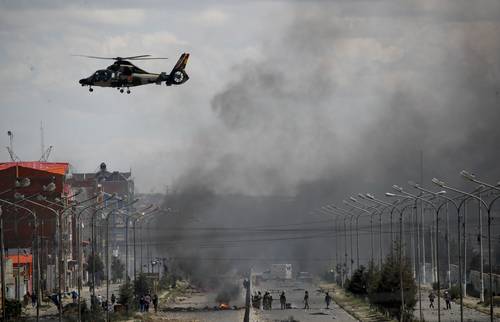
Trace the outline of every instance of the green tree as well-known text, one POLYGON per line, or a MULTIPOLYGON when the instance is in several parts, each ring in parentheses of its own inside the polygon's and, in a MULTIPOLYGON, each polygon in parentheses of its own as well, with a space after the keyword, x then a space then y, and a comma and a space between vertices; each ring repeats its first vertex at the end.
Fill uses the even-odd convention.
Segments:
POLYGON ((375 275, 371 284, 368 288, 368 294, 370 302, 378 306, 382 311, 395 317, 399 320, 401 316, 401 303, 400 272, 402 272, 404 305, 403 320, 407 321, 411 320, 416 302, 416 286, 411 269, 410 262, 407 258, 403 258, 401 263, 399 259, 399 245, 396 245, 395 249, 386 257, 379 275, 375 275))
POLYGON ((20 301, 12 299, 6 299, 5 301, 5 305, 6 307, 5 312, 7 319, 12 319, 16 320, 21 316, 22 312, 22 305, 20 301))
POLYGON ((374 286, 376 287, 380 277, 380 273, 376 266, 371 261, 367 270, 364 266, 360 266, 360 268, 355 271, 351 279, 346 284, 346 289, 353 294, 363 296, 367 294, 369 290, 374 288, 374 286))
POLYGON ((152 287, 151 288, 150 281, 146 278, 146 274, 140 273, 137 277, 137 278, 134 282, 134 292, 137 297, 144 295, 150 292, 152 287))
MULTIPOLYGON (((97 254, 95 257, 95 271, 96 275, 95 276, 96 282, 98 282, 103 279, 104 271, 104 265, 101 259, 97 254)), ((90 254, 87 259, 87 270, 89 274, 90 275, 91 275, 93 270, 94 264, 94 257, 90 254)))
POLYGON ((367 287, 368 289, 367 280, 367 271, 366 269, 362 264, 353 274, 351 278, 347 284, 346 285, 346 290, 356 295, 363 295, 367 294, 367 287))
POLYGON ((128 281, 126 282, 120 286, 119 291, 118 303, 124 305, 127 311, 134 306, 134 285, 130 282, 128 281))
POLYGON ((124 263, 121 262, 118 257, 113 256, 112 258, 111 269, 112 281, 122 280, 124 275, 125 267, 124 263))

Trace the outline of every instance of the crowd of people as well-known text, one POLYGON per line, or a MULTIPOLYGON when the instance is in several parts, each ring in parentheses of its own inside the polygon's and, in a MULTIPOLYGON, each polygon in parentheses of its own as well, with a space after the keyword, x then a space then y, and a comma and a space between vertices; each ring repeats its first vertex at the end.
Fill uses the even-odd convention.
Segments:
POLYGON ((156 313, 158 308, 158 297, 155 293, 152 297, 148 292, 147 294, 140 296, 139 303, 140 308, 140 312, 149 312, 150 305, 152 304, 154 309, 155 314, 156 313))
MULTIPOLYGON (((271 293, 267 291, 262 295, 260 291, 254 293, 252 297, 252 306, 257 309, 270 310, 272 309, 272 303, 273 299, 271 293)), ((287 303, 286 295, 284 291, 282 291, 279 298, 280 304, 280 309, 283 310, 291 308, 291 303, 287 303)), ((310 309, 309 302, 309 292, 306 290, 304 293, 303 301, 304 305, 304 309, 310 309)), ((329 309, 332 299, 332 298, 327 291, 324 299, 326 306, 326 308, 329 309)))

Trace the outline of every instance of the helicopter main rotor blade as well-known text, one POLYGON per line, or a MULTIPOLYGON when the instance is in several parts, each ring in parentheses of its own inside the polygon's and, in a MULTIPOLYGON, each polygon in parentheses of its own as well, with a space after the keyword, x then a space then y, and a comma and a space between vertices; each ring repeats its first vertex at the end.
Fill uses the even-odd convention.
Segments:
POLYGON ((169 58, 133 58, 131 59, 127 59, 130 60, 164 60, 169 58))
POLYGON ((74 56, 83 57, 97 59, 114 60, 116 60, 116 58, 106 57, 90 56, 86 55, 82 55, 81 55, 76 54, 71 56, 74 56))
POLYGON ((117 57, 124 60, 141 58, 145 57, 149 57, 152 55, 140 55, 136 56, 122 57, 117 57))

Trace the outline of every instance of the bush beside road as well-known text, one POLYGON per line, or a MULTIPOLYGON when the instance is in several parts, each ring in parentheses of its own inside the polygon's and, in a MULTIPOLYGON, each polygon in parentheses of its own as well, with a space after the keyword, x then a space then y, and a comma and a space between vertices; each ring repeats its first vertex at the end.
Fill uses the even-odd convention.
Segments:
POLYGON ((350 294, 337 285, 335 284, 320 284, 320 289, 324 292, 328 292, 332 295, 333 299, 339 306, 357 319, 362 322, 383 321, 396 321, 390 319, 386 317, 375 309, 370 307, 369 303, 358 297, 356 297, 350 294))

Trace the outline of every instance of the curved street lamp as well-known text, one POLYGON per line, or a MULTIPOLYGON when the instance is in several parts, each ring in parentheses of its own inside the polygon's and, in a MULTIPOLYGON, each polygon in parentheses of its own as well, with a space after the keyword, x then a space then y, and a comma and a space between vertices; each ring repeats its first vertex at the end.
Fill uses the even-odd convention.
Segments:
MULTIPOLYGON (((36 264, 37 262, 36 271, 36 292, 37 298, 36 317, 36 321, 39 321, 40 292, 40 250, 38 228, 38 218, 35 212, 27 208, 20 205, 15 204, 6 200, 0 199, 0 201, 14 207, 25 210, 33 216, 34 220, 34 226, 35 244, 34 251, 36 251, 36 264)), ((2 304, 2 313, 3 319, 5 322, 6 318, 5 301, 6 297, 5 286, 5 273, 4 258, 3 231, 4 233, 3 224, 3 215, 2 208, 0 205, 0 228, 1 232, 0 239, 1 246, 0 244, 1 268, 1 280, 2 288, 1 286, 2 304)))
MULTIPOLYGON (((109 220, 110 216, 121 209, 128 207, 138 202, 139 200, 140 199, 136 199, 126 204, 120 206, 111 210, 107 213, 105 217, 106 223, 106 238, 105 236, 106 242, 106 302, 109 306, 109 285, 110 281, 109 274, 110 276, 109 261, 109 220)), ((106 311, 106 321, 109 322, 109 309, 107 306, 106 311)))
MULTIPOLYGON (((343 285, 344 281, 347 277, 348 266, 347 263, 348 259, 347 240, 347 225, 346 220, 353 217, 353 216, 350 211, 347 210, 336 206, 334 205, 330 205, 330 207, 334 209, 337 213, 338 214, 344 216, 344 270, 344 280, 343 278, 342 283, 343 285)), ((352 224, 350 227, 350 231, 349 236, 350 234, 351 254, 351 262, 350 266, 351 268, 350 272, 352 275, 352 264, 353 266, 352 254, 353 250, 352 249, 352 234, 351 230, 352 228, 352 224)))
MULTIPOLYGON (((487 210, 488 226, 488 250, 489 272, 489 282, 490 290, 489 288, 490 311, 490 318, 491 322, 493 322, 494 318, 493 305, 493 295, 492 270, 491 249, 491 211, 494 204, 499 198, 500 200, 500 195, 496 197, 491 201, 489 205, 482 199, 474 195, 447 185, 443 182, 435 178, 431 180, 432 182, 442 187, 461 194, 466 195, 474 199, 478 200, 481 205, 487 210)), ((495 190, 500 190, 500 188, 494 186, 475 179, 475 177, 470 177, 469 180, 480 184, 488 187, 495 190)))
MULTIPOLYGON (((338 254, 338 250, 340 243, 338 242, 339 230, 337 220, 341 218, 343 215, 335 210, 335 209, 330 208, 330 204, 326 206, 322 207, 317 211, 319 211, 323 214, 328 215, 333 215, 334 217, 334 223, 335 247, 335 276, 339 273, 343 274, 342 273, 341 267, 339 267, 338 254)), ((340 283, 343 288, 343 278, 341 276, 340 283)), ((338 284, 338 280, 336 276, 335 278, 338 284)))
MULTIPOLYGON (((375 202, 364 195, 360 193, 359 192, 358 197, 362 199, 376 204, 377 206, 373 206, 367 205, 358 201, 358 203, 362 205, 368 209, 372 209, 379 214, 379 266, 381 269, 383 260, 382 239, 382 218, 383 212, 389 207, 387 206, 383 206, 381 210, 376 207, 381 204, 375 202)), ((372 245, 374 242, 372 238, 372 240, 372 245)))
MULTIPOLYGON (((414 203, 406 205, 401 209, 397 208, 397 205, 394 206, 394 209, 398 210, 399 214, 400 232, 398 249, 398 253, 400 269, 399 275, 400 279, 400 291, 401 309, 400 307, 401 313, 401 318, 402 320, 404 315, 405 309, 404 293, 403 276, 403 258, 402 254, 403 244, 403 216, 404 212, 408 207, 412 207, 414 203)), ((399 197, 403 199, 408 199, 411 198, 407 196, 394 194, 394 193, 387 192, 384 194, 388 197, 399 197)))
MULTIPOLYGON (((437 284, 437 288, 438 310, 438 322, 442 321, 441 320, 440 297, 440 280, 439 257, 439 248, 438 244, 439 234, 439 209, 431 202, 421 197, 407 192, 400 186, 394 185, 393 188, 403 194, 415 200, 419 200, 429 205, 433 208, 435 212, 436 230, 436 234, 435 239, 436 237, 435 248, 436 258, 437 284)), ((445 191, 442 191, 435 193, 436 195, 445 193, 445 191)), ((425 265, 425 259, 424 262, 425 265)), ((421 302, 421 297, 420 300, 421 302)))
MULTIPOLYGON (((358 203, 364 206, 363 204, 359 203, 359 201, 353 197, 348 198, 353 202, 351 203, 350 203, 346 201, 343 202, 350 206, 365 213, 370 216, 370 221, 371 243, 371 262, 373 263, 374 250, 373 231, 373 216, 374 212, 371 212, 366 209, 357 206, 352 203, 358 203)), ((356 220, 357 243, 357 269, 359 269, 359 235, 358 220, 356 220)))

